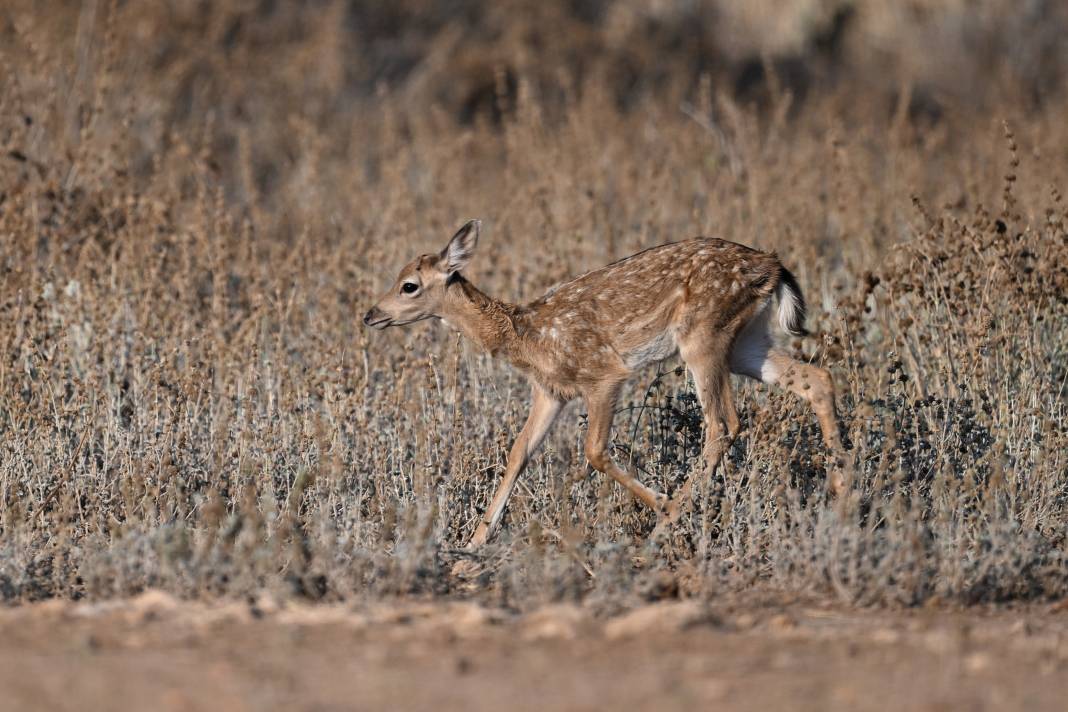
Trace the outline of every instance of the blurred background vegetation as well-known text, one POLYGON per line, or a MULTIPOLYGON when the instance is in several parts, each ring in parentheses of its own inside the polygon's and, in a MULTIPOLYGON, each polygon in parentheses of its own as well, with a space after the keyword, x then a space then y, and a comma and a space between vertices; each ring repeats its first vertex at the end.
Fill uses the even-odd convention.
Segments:
MULTIPOLYGON (((462 0, 305 0, 169 0, 150 3, 11 0, 0 13, 0 31, 7 74, 21 83, 26 99, 58 92, 66 110, 53 116, 24 117, 44 123, 61 148, 74 142, 95 101, 104 115, 94 119, 94 129, 107 133, 127 122, 127 140, 136 143, 134 174, 150 171, 149 156, 173 143, 175 134, 212 128, 211 157, 232 198, 247 201, 249 188, 265 199, 288 187, 301 146, 293 124, 307 122, 326 139, 332 155, 370 137, 363 124, 387 121, 401 135, 429 117, 466 126, 485 122, 499 125, 503 115, 525 101, 556 122, 585 95, 600 94, 620 112, 643 112, 651 101, 674 110, 706 90, 766 114, 777 110, 795 118, 809 105, 830 102, 841 122, 949 124, 962 115, 997 115, 1007 105, 1026 114, 1060 109, 1068 74, 1068 7, 1055 0, 787 0, 633 0, 564 0, 543 2, 462 0), (254 185, 243 187, 237 174, 241 149, 251 152, 254 185)), ((373 164, 349 168, 373 172, 373 164)))

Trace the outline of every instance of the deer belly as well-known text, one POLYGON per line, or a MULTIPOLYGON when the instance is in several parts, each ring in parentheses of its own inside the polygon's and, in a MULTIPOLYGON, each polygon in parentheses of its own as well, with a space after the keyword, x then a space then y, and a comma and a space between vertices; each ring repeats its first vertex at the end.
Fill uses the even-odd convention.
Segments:
POLYGON ((662 360, 671 356, 677 351, 678 347, 673 334, 669 331, 664 331, 637 345, 632 345, 625 351, 625 361, 628 368, 635 370, 652 363, 662 360))

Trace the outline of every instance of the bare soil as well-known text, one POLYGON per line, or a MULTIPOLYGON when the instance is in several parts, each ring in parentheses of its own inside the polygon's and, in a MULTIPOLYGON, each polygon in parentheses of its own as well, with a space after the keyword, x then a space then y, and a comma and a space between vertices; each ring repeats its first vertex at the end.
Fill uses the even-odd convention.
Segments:
POLYGON ((0 687, 4 709, 107 710, 132 709, 176 710, 507 709, 762 709, 1063 710, 1068 696, 1068 605, 1047 605, 1013 609, 869 611, 821 607, 798 602, 660 602, 609 617, 572 605, 552 605, 522 615, 465 603, 398 603, 365 608, 279 604, 269 601, 204 605, 178 601, 163 593, 150 592, 130 600, 97 604, 50 602, 0 610, 0 687))

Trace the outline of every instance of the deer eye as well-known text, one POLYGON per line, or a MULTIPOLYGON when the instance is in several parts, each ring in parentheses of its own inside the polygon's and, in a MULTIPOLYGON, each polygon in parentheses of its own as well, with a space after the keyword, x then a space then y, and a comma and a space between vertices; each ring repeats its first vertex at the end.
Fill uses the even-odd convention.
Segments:
POLYGON ((404 282, 401 287, 401 291, 406 294, 413 294, 418 291, 419 287, 416 283, 410 282, 404 282))

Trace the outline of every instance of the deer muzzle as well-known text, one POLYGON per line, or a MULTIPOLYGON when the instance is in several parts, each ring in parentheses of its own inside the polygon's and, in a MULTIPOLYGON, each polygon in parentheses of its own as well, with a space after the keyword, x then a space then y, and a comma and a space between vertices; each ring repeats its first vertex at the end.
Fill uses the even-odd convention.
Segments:
POLYGON ((367 326, 378 329, 383 329, 390 325, 393 320, 376 306, 370 309, 363 317, 363 323, 367 326))

